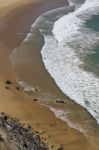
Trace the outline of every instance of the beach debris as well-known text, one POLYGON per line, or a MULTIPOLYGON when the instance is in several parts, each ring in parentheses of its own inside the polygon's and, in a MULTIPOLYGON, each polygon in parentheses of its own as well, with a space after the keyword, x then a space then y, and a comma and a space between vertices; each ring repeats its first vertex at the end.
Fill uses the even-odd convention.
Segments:
POLYGON ((4 83, 8 84, 12 84, 13 83, 9 80, 5 80, 7 81, 4 83))

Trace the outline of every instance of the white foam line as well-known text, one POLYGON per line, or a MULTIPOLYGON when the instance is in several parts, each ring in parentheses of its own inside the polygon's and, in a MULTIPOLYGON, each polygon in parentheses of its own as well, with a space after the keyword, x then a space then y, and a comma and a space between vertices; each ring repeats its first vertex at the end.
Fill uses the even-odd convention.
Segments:
POLYGON ((68 119, 68 112, 66 112, 61 109, 54 108, 50 107, 50 109, 53 113, 54 111, 55 116, 58 118, 59 118, 68 124, 68 126, 79 131, 84 133, 84 129, 79 125, 81 124, 75 123, 74 123, 68 119))
POLYGON ((92 53, 91 49, 99 42, 99 33, 92 31, 84 26, 86 19, 90 19, 93 15, 95 15, 99 13, 99 1, 97 0, 89 1, 91 0, 86 0, 86 2, 79 8, 73 12, 60 18, 59 20, 55 22, 53 29, 53 36, 44 35, 45 41, 45 45, 43 46, 41 54, 46 68, 57 84, 60 89, 68 96, 73 100, 74 100, 79 104, 86 108, 93 116, 97 121, 99 124, 99 78, 98 78, 92 73, 87 72, 82 69, 80 65, 84 65, 83 59, 79 59, 82 58, 87 54, 92 53))

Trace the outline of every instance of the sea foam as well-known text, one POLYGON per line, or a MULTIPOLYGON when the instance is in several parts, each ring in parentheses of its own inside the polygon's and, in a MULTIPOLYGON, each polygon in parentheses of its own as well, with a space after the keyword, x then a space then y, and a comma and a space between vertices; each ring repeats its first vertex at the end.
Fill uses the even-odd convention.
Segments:
POLYGON ((58 118, 59 118, 68 124, 68 126, 79 131, 84 133, 85 131, 80 125, 80 124, 72 122, 68 117, 68 112, 63 111, 62 109, 58 109, 56 108, 50 107, 50 109, 53 113, 54 111, 55 116, 58 118))
POLYGON ((47 70, 55 81, 58 86, 62 91, 65 94, 73 100, 87 109, 97 121, 99 124, 99 78, 95 76, 96 75, 92 72, 88 72, 83 69, 84 61, 83 61, 86 54, 91 54, 93 51, 94 46, 96 46, 99 41, 99 33, 92 30, 86 27, 84 24, 86 20, 91 19, 93 15, 98 15, 99 13, 99 1, 97 0, 86 0, 84 4, 83 4, 77 9, 73 12, 69 13, 68 15, 64 15, 64 16, 57 20, 53 26, 52 35, 47 35, 43 33, 44 39, 45 39, 45 43, 43 47, 41 52, 43 60, 44 63, 47 70))

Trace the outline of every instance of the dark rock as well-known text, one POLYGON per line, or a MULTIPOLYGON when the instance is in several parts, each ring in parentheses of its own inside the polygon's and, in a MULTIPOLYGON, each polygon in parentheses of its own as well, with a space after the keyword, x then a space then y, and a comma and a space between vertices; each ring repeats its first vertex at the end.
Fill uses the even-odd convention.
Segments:
POLYGON ((22 145, 26 148, 28 148, 28 145, 25 143, 22 145))
POLYGON ((5 115, 3 111, 1 114, 1 115, 5 115))
POLYGON ((0 134, 0 142, 3 142, 4 140, 0 134))
POLYGON ((11 88, 6 86, 5 88, 8 90, 11 88))
POLYGON ((5 121, 9 118, 8 117, 7 115, 4 115, 3 118, 5 121))
POLYGON ((35 91, 38 92, 40 90, 36 88, 35 87, 35 91))
POLYGON ((16 86, 16 90, 20 90, 22 89, 18 86, 16 86))
POLYGON ((63 147, 61 146, 56 150, 63 150, 63 147))
POLYGON ((52 148, 54 148, 53 144, 51 147, 52 148))
POLYGON ((28 129, 31 130, 31 126, 29 125, 28 124, 28 129))
POLYGON ((62 100, 56 100, 56 103, 62 104, 66 103, 62 100))
POLYGON ((4 83, 8 84, 12 84, 10 80, 8 80, 4 83))
POLYGON ((35 101, 35 102, 39 100, 35 98, 32 100, 35 101))

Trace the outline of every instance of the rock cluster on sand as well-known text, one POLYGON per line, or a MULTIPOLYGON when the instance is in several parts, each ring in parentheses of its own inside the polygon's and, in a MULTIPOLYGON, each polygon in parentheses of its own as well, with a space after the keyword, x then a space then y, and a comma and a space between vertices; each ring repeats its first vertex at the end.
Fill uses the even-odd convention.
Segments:
POLYGON ((55 102, 59 104, 64 104, 65 103, 64 100, 56 100, 55 102))
POLYGON ((0 150, 47 150, 49 149, 47 145, 42 141, 41 141, 40 137, 37 133, 32 131, 30 127, 26 128, 25 128, 15 119, 13 119, 3 113, 2 113, 0 117, 0 150))

